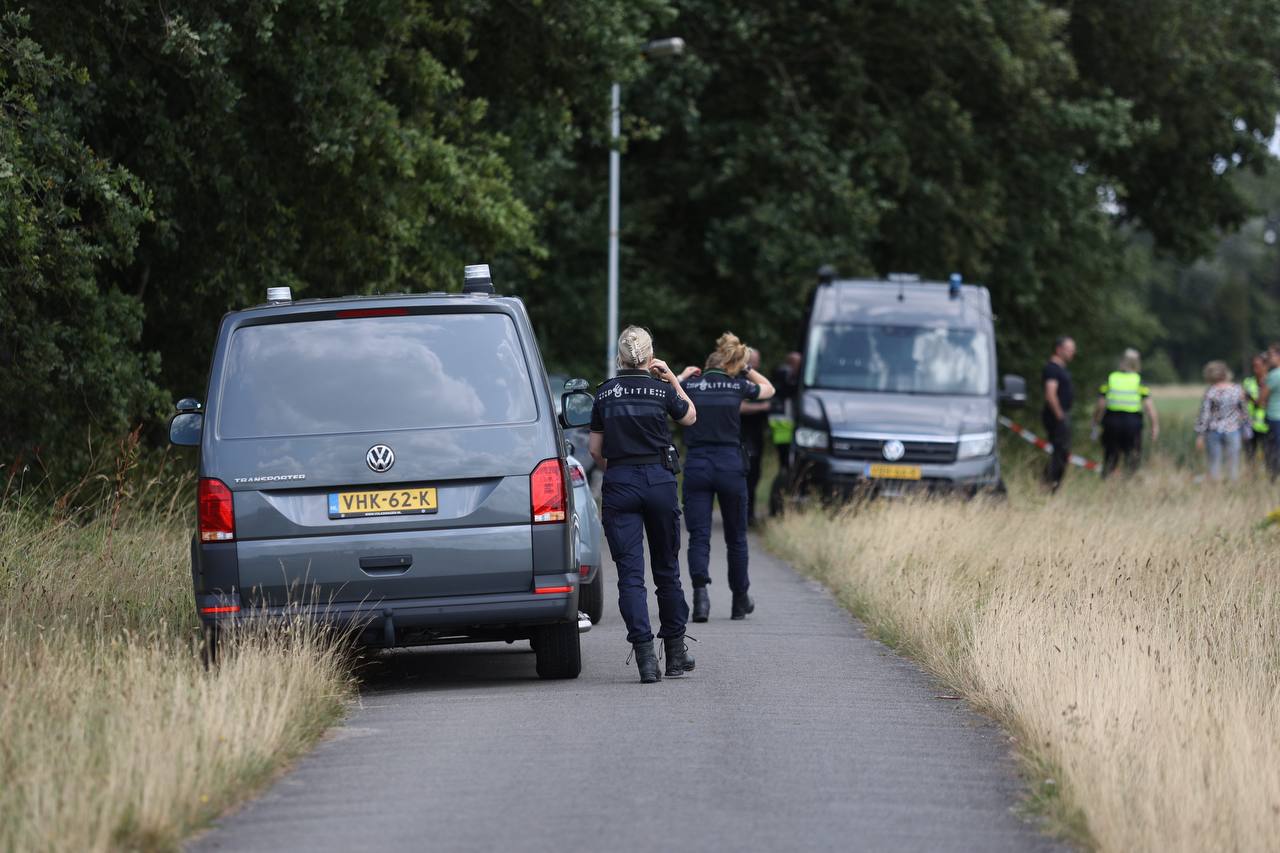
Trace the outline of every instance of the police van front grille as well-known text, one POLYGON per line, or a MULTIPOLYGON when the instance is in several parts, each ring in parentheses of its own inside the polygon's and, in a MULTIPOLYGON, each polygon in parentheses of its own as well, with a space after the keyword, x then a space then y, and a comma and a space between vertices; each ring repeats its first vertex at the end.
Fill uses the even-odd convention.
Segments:
MULTIPOLYGON (((957 446, 955 442, 943 441, 903 441, 905 453, 902 458, 894 461, 905 464, 948 464, 956 461, 957 446)), ((858 460, 884 462, 883 448, 886 441, 881 439, 832 437, 832 454, 839 458, 858 460)))

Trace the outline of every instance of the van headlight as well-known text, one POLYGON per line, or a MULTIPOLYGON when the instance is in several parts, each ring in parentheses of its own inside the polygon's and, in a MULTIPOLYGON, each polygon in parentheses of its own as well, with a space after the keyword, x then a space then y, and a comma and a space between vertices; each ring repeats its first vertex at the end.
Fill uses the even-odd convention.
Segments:
POLYGON ((809 449, 827 449, 829 443, 827 431, 810 427, 800 426, 795 429, 794 436, 794 441, 797 446, 809 449))
POLYGON ((962 460, 986 456, 990 455, 994 451, 995 443, 995 432, 984 433, 962 436, 958 444, 957 459, 962 460))

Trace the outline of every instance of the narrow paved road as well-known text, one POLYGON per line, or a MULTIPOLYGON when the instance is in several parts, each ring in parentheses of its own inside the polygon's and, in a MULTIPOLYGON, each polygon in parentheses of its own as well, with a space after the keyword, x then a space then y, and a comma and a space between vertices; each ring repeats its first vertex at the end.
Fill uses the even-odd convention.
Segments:
POLYGON ((758 612, 743 623, 729 621, 722 543, 713 555, 713 620, 692 628, 697 668, 689 677, 640 686, 615 606, 584 640, 584 674, 574 682, 539 682, 526 644, 443 647, 388 655, 369 669, 360 705, 345 724, 267 792, 190 845, 195 850, 341 850, 538 851, 565 850, 1033 850, 1054 848, 1013 812, 1019 790, 1003 733, 942 693, 921 671, 864 637, 859 626, 822 591, 753 544, 751 571, 758 612))

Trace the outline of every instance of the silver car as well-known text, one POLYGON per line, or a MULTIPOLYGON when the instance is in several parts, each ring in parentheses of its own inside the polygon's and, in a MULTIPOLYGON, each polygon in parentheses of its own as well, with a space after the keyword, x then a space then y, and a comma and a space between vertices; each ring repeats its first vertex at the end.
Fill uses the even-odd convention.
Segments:
POLYGON ((599 512, 586 471, 576 457, 571 455, 567 458, 573 495, 574 509, 577 516, 580 572, 579 589, 579 609, 590 618, 593 624, 599 622, 603 614, 604 594, 602 573, 603 535, 599 512))

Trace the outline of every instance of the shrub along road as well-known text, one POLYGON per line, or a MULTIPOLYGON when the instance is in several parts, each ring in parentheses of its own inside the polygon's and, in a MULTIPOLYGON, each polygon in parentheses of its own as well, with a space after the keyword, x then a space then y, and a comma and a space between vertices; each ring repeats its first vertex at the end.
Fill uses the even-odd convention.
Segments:
POLYGON ((722 543, 713 552, 713 619, 692 629, 697 668, 689 677, 640 686, 615 606, 583 640, 584 674, 574 682, 539 682, 526 644, 443 647, 384 656, 365 672, 362 702, 345 724, 263 795, 192 843, 195 850, 437 849, 442 850, 718 849, 1031 850, 1055 847, 1015 813, 1019 788, 1006 737, 998 728, 948 698, 920 670, 863 636, 860 627, 816 585, 800 577, 753 541, 752 574, 758 612, 744 622, 730 622, 722 543))

